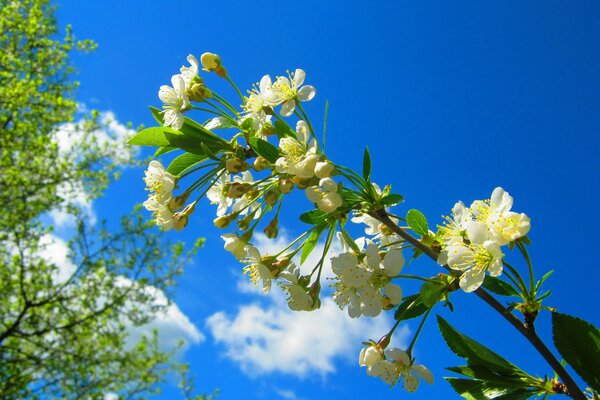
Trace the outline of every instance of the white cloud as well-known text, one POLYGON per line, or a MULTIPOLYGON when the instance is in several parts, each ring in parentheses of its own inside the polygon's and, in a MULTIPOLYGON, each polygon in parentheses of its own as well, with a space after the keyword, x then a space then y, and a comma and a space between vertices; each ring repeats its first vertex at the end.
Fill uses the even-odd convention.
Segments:
POLYGON ((296 394, 295 392, 291 390, 278 388, 274 388, 274 392, 282 398, 288 400, 298 400, 300 399, 296 394))
POLYGON ((40 245, 41 249, 39 252, 39 256, 43 258, 57 267, 56 273, 54 278, 57 285, 65 282, 76 272, 76 266, 71 261, 68 256, 69 254, 69 249, 65 241, 56 236, 50 234, 46 234, 40 238, 40 245))
MULTIPOLYGON (((289 310, 285 301, 285 296, 276 287, 269 295, 260 297, 268 303, 262 306, 259 302, 240 306, 236 314, 231 316, 222 311, 212 314, 206 321, 206 325, 217 343, 224 345, 224 355, 239 365, 244 372, 251 376, 255 376, 278 372, 303 378, 312 373, 324 375, 336 371, 335 363, 337 359, 355 363, 363 341, 370 339, 378 339, 390 330, 392 323, 390 316, 383 314, 377 318, 350 319, 345 311, 340 310, 331 297, 323 295, 321 308, 312 312, 294 312, 289 310)), ((257 246, 263 253, 272 253, 284 243, 290 243, 284 235, 276 241, 269 241, 260 235, 255 238, 257 246)), ((310 259, 304 264, 310 268, 320 256, 323 249, 322 245, 316 247, 310 259)), ((237 286, 242 292, 259 294, 246 279, 237 286)), ((403 341, 408 333, 408 328, 397 330, 394 341, 403 341)), ((325 265, 324 275, 331 276, 330 265, 325 265)))
MULTIPOLYGON (((137 149, 127 145, 127 141, 136 131, 119 122, 112 111, 100 112, 98 117, 99 129, 95 130, 90 134, 99 146, 106 149, 108 156, 115 165, 126 165, 137 153, 137 149)), ((89 141, 90 137, 86 136, 84 126, 85 122, 82 118, 78 122, 61 124, 55 133, 54 139, 58 147, 60 157, 73 157, 73 152, 85 141, 89 141)), ((57 194, 65 200, 65 204, 70 204, 80 209, 92 225, 96 222, 96 215, 93 208, 92 201, 81 182, 73 182, 69 184, 58 185, 57 194)), ((75 220, 73 216, 60 207, 49 212, 54 225, 58 227, 73 227, 75 220)), ((84 104, 78 104, 78 109, 85 113, 89 112, 84 104)))
MULTIPOLYGON (((193 344, 198 344, 204 341, 205 337, 198 329, 180 309, 175 303, 169 302, 163 291, 153 287, 147 287, 148 290, 153 300, 151 304, 146 305, 149 309, 152 305, 167 306, 164 310, 157 312, 155 316, 149 323, 142 326, 129 326, 128 331, 128 343, 132 345, 140 340, 143 335, 149 336, 154 328, 160 333, 158 339, 160 348, 165 351, 173 350, 179 343, 182 339, 184 342, 183 351, 193 344)), ((123 284, 130 284, 130 279, 122 278, 123 284)))

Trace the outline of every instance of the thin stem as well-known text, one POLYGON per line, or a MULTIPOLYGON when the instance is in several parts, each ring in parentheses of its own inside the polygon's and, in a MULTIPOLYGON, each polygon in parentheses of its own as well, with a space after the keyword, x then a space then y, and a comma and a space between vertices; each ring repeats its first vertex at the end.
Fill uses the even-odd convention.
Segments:
MULTIPOLYGON (((503 261, 503 265, 507 267, 509 270, 515 277, 518 281, 517 285, 522 292, 525 297, 528 298, 530 297, 525 283, 521 276, 518 272, 515 267, 514 267, 509 263, 504 260, 503 261)), ((509 276, 511 275, 506 275, 509 276)))
MULTIPOLYGON (((562 380, 567 389, 567 395, 576 400, 588 400, 577 384, 536 333, 533 329, 527 327, 514 315, 492 296, 486 291, 480 287, 473 292, 496 311, 523 335, 537 350, 562 380)), ((431 258, 437 262, 438 254, 428 246, 422 243, 411 235, 398 227, 389 217, 384 209, 370 212, 369 215, 383 223, 391 229, 397 234, 405 239, 431 258)), ((449 267, 444 266, 447 270, 449 267)))
POLYGON ((416 343, 416 341, 429 315, 432 310, 430 307, 422 319, 420 324, 411 342, 406 351, 412 357, 411 353, 413 348, 416 343))
POLYGON ((421 276, 406 274, 401 274, 391 277, 394 278, 403 278, 419 280, 427 282, 432 281, 432 279, 428 278, 421 277, 421 276))
POLYGON ((227 74, 225 77, 226 79, 232 86, 235 90, 242 101, 244 100, 244 96, 235 83, 227 74))

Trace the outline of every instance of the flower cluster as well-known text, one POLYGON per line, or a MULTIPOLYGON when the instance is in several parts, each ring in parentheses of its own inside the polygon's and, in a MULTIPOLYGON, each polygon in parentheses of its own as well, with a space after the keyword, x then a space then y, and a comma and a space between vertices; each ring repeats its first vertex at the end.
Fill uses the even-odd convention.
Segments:
POLYGON ((432 385, 434 379, 432 373, 422 364, 414 364, 414 359, 411 360, 410 356, 402 350, 397 348, 390 348, 385 351, 375 344, 371 343, 361 350, 359 357, 359 365, 362 367, 367 367, 367 375, 381 378, 384 382, 392 387, 399 381, 403 381, 403 386, 407 391, 412 392, 416 391, 420 381, 416 378, 420 378, 432 385))
POLYGON ((144 179, 150 194, 144 206, 153 213, 156 224, 167 230, 184 228, 199 199, 205 196, 215 207, 214 225, 222 229, 235 228, 222 234, 225 249, 238 259, 250 281, 265 294, 276 284, 285 292, 289 309, 296 311, 312 311, 320 306, 321 277, 336 235, 343 250, 330 258, 333 277, 329 278, 335 303, 352 318, 378 316, 384 311, 396 309, 394 327, 385 337, 388 342, 372 343, 361 351, 359 362, 369 375, 379 377, 392 387, 401 380, 404 388, 411 392, 417 389, 420 379, 432 384, 433 378, 427 367, 414 363, 410 353, 420 331, 420 327, 406 352, 396 348, 386 349, 390 337, 409 308, 412 318, 423 315, 421 327, 434 306, 441 303, 453 307, 447 297, 455 290, 458 274, 460 287, 468 293, 480 287, 487 273, 497 277, 503 270, 502 246, 516 244, 529 232, 530 222, 526 215, 511 211, 513 198, 501 188, 494 189, 490 200, 474 201, 469 208, 459 201, 436 234, 430 231, 425 217, 416 210, 409 211, 404 219, 389 209, 402 201, 402 195, 391 193, 391 186, 380 187, 371 181, 370 154, 365 150, 362 175, 334 163, 325 155, 302 103, 314 99, 317 89, 304 83, 306 75, 302 68, 274 79, 265 74, 244 96, 230 77, 219 56, 205 52, 200 58, 202 69, 227 80, 235 90, 242 104, 238 108, 207 86, 199 75, 199 63, 194 56, 188 55, 189 66, 183 66, 171 80, 172 86, 160 86, 159 97, 163 103, 163 112, 153 112, 169 135, 153 142, 154 134, 143 137, 138 144, 160 146, 159 154, 176 149, 183 150, 166 169, 159 161, 151 161, 144 179), (251 242, 255 232, 260 227, 267 239, 278 237, 280 211, 291 194, 301 192, 313 205, 299 217, 309 228, 276 254, 264 254, 251 242), (401 273, 405 263, 403 251, 413 250, 413 259, 424 253, 433 257, 440 252, 437 262, 455 271, 430 278, 401 273), (403 298, 403 289, 396 283, 403 278, 425 281, 419 293, 403 298), (322 255, 309 272, 301 272, 318 243, 322 243, 322 255), (210 119, 202 124, 182 116, 192 109, 210 114, 210 119), (175 196, 172 191, 188 177, 195 178, 181 195, 175 196), (361 226, 365 236, 354 240, 348 222, 361 226), (185 203, 193 192, 199 196, 184 209, 185 203), (215 134, 218 130, 232 133, 228 136, 215 134), (410 230, 420 236, 411 237, 410 230))
POLYGON ((486 271, 492 276, 499 276, 503 269, 503 254, 500 247, 525 236, 530 228, 530 218, 523 213, 519 214, 512 211, 513 198, 501 188, 496 188, 492 194, 491 199, 474 201, 468 209, 462 202, 456 203, 452 211, 453 218, 447 218, 445 225, 439 229, 439 234, 442 245, 442 250, 437 262, 442 265, 447 265, 454 270, 461 271, 460 286, 465 292, 471 292, 479 288, 484 280, 486 271))
POLYGON ((381 256, 378 247, 369 240, 366 249, 362 253, 345 252, 331 259, 332 269, 336 276, 334 299, 341 308, 347 307, 349 317, 356 318, 362 315, 373 317, 379 315, 384 307, 398 305, 402 299, 402 289, 398 285, 391 283, 392 278, 396 276, 401 272, 404 262, 404 258, 400 249, 391 249, 381 256))
POLYGON ((179 197, 173 198, 173 190, 176 184, 176 177, 166 171, 164 167, 160 162, 153 160, 145 172, 144 180, 150 193, 148 198, 143 204, 146 209, 153 212, 156 224, 166 230, 174 229, 179 230, 183 229, 187 223, 189 214, 194 210, 190 206, 182 212, 175 212, 183 207, 185 201, 185 197, 179 197))

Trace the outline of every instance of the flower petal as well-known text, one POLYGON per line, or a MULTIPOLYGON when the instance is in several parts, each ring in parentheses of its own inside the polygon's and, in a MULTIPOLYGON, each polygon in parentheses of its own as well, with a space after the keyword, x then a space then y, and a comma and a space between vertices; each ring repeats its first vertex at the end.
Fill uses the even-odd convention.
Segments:
POLYGON ((298 92, 297 96, 300 101, 304 102, 312 100, 316 95, 316 88, 310 85, 306 85, 301 88, 298 92))

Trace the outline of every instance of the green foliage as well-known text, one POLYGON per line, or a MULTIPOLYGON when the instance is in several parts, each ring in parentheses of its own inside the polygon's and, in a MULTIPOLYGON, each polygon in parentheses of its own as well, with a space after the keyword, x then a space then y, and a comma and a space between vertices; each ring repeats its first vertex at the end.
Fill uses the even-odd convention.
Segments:
POLYGON ((441 333, 448 346, 453 352, 467 361, 468 365, 448 368, 448 370, 470 378, 445 378, 464 399, 474 400, 493 399, 498 400, 527 399, 534 395, 541 393, 545 390, 544 382, 530 376, 516 366, 486 347, 456 330, 446 321, 438 315, 438 325, 441 333))
POLYGON ((406 219, 407 223, 412 230, 416 233, 422 236, 429 236, 429 230, 427 220, 425 216, 418 210, 414 209, 410 209, 407 213, 406 219))
POLYGON ((191 153, 184 153, 184 154, 177 156, 170 164, 167 169, 168 172, 174 175, 178 176, 184 173, 200 163, 206 159, 206 155, 199 155, 191 153))
POLYGON ((518 297, 519 293, 516 291, 512 285, 496 277, 491 276, 487 276, 483 283, 483 287, 488 290, 499 295, 506 296, 514 296, 518 297))
MULTIPOLYGON (((76 41, 68 29, 64 38, 60 39, 49 0, 0 1, 0 180, 0 299, 0 391, 2 399, 102 398, 105 392, 115 392, 126 397, 139 397, 158 392, 168 373, 181 372, 190 388, 185 365, 171 361, 173 353, 159 348, 156 331, 136 343, 128 343, 128 327, 144 325, 168 305, 155 303, 154 294, 163 291, 167 295, 188 254, 175 247, 172 251, 154 232, 152 225, 136 213, 121 220, 120 229, 108 230, 104 224, 97 227, 87 222, 88 217, 78 209, 76 199, 79 193, 85 193, 90 200, 100 195, 117 172, 114 166, 131 163, 130 158, 122 155, 109 143, 100 142, 94 132, 105 127, 102 119, 96 112, 81 123, 70 125, 69 147, 65 150, 58 141, 57 126, 73 121, 76 110, 73 92, 78 83, 69 80, 73 69, 69 63, 69 53, 75 50, 89 50, 95 48, 91 41, 76 41), (69 257, 59 264, 45 257, 53 229, 43 223, 50 211, 61 211, 71 215, 76 222, 76 234, 67 244, 69 257)), ((186 390, 185 395, 192 398, 192 391, 186 390)))
POLYGON ((552 312, 552 320, 554 343, 560 353, 571 366, 587 383, 593 390, 600 391, 600 330, 588 322, 578 318, 564 314, 552 312))
POLYGON ((275 163, 279 157, 279 152, 278 148, 266 141, 256 137, 250 139, 249 143, 252 148, 258 155, 263 157, 271 163, 275 163))
POLYGON ((394 314, 394 318, 399 321, 415 318, 425 313, 429 308, 424 304, 422 299, 419 294, 415 294, 404 298, 400 305, 398 307, 394 314))
POLYGON ((316 246, 321 235, 324 230, 325 226, 318 226, 312 231, 303 245, 302 250, 300 263, 303 264, 308 257, 316 246))
POLYGON ((370 178, 372 166, 370 154, 367 146, 365 149, 363 157, 363 177, 368 183, 370 180, 370 178))

